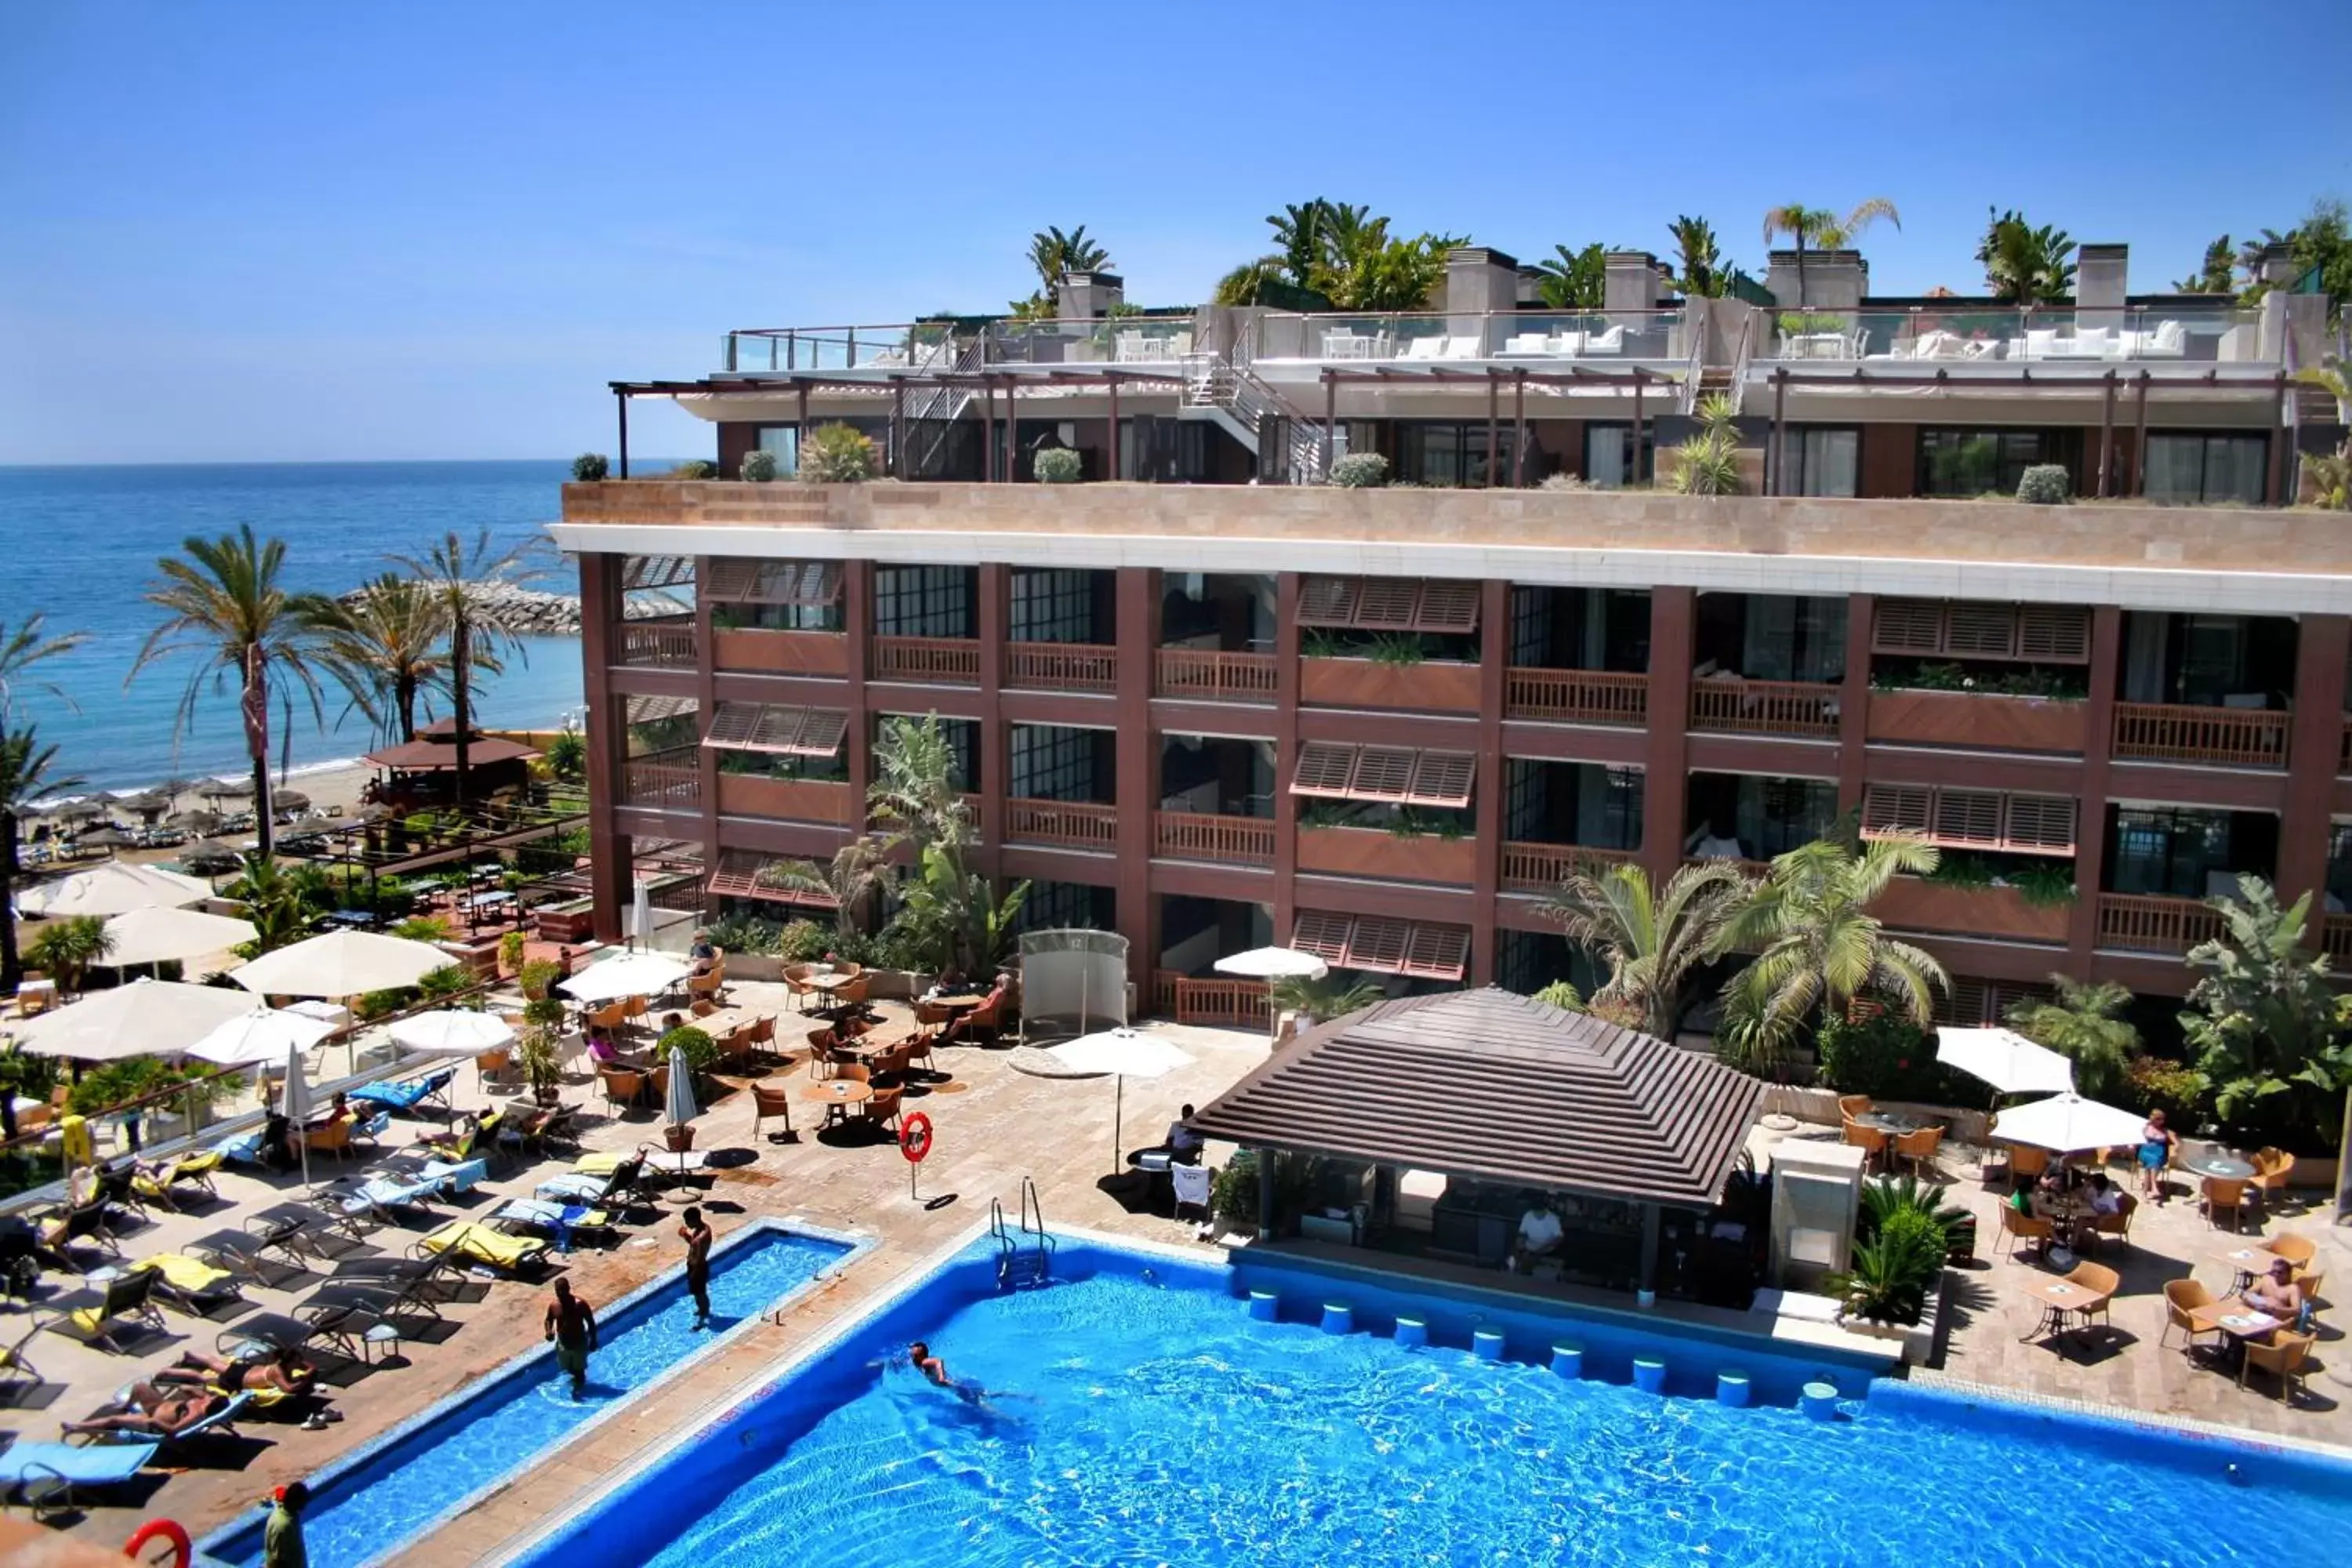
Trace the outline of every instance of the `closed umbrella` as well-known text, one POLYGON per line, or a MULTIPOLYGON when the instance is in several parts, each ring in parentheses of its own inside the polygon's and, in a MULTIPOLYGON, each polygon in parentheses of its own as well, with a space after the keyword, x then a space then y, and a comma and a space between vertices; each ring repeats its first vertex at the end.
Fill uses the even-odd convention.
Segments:
POLYGON ((2074 1089, 2071 1059, 2034 1042, 2013 1030, 2001 1027, 1942 1027, 1937 1030, 1937 1060, 1985 1081, 2000 1094, 2067 1093, 2074 1089))
POLYGON ((136 910, 184 906, 212 897, 213 889, 206 881, 149 866, 113 861, 20 891, 15 900, 19 914, 49 918, 92 915, 105 918, 136 910))
POLYGON ((1116 1079, 1112 1173, 1117 1173, 1120 1167, 1124 1080, 1129 1076, 1150 1080, 1191 1064, 1194 1058, 1170 1042, 1144 1031, 1121 1027, 1079 1037, 1053 1048, 1047 1053, 1074 1073, 1113 1075, 1116 1079))
POLYGON ((344 930, 316 936, 266 954, 231 973, 231 978, 248 990, 261 994, 319 997, 343 997, 415 985, 427 973, 451 964, 452 955, 431 944, 370 932, 344 930))
POLYGON ((247 921, 177 907, 132 910, 107 920, 105 928, 111 942, 106 962, 120 967, 197 958, 222 952, 256 938, 256 929, 247 921))
POLYGON ((516 1037, 510 1026, 492 1013, 454 1009, 422 1012, 394 1021, 387 1029, 391 1038, 409 1051, 430 1056, 473 1057, 510 1045, 516 1037))
POLYGON ((2027 1144, 2063 1153, 2099 1148, 2135 1145, 2140 1141, 2145 1117, 2068 1092, 2007 1110, 2000 1114, 1992 1135, 2000 1142, 2027 1144))
MULTIPOLYGON (((1217 960, 1213 967, 1221 973, 1246 978, 1275 979, 1284 978, 1321 979, 1328 973, 1328 963, 1316 955, 1291 948, 1274 946, 1251 950, 1217 960)), ((1279 1017, 1269 1004, 1269 1034, 1278 1037, 1279 1017)))
MULTIPOLYGON (((698 1114, 698 1107, 694 1096, 690 1072, 683 1047, 674 1045, 669 1053, 667 1067, 667 1089, 665 1104, 665 1120, 672 1130, 688 1127, 698 1114)), ((682 1181, 687 1169, 685 1141, 673 1138, 679 1153, 679 1174, 682 1181)))
POLYGON ((668 990, 689 973, 688 964, 667 955, 639 952, 595 963, 560 984, 557 988, 583 1002, 605 1002, 631 996, 654 996, 668 990))
MULTIPOLYGON (((289 1047, 285 1057, 284 1075, 279 1109, 290 1130, 299 1131, 306 1126, 313 1107, 313 1098, 304 1072, 301 1049, 289 1047)), ((308 1138, 299 1139, 301 1149, 301 1170, 304 1187, 309 1187, 308 1138)))
POLYGON ((650 950, 654 932, 649 885, 644 879, 635 880, 629 919, 628 934, 631 943, 642 942, 650 950))
POLYGON ((179 1054, 216 1026, 253 1007, 251 996, 230 989, 142 978, 129 984, 96 993, 17 1026, 19 1048, 41 1055, 89 1061, 179 1054))
POLYGON ((185 1047, 188 1054, 226 1067, 260 1066, 281 1058, 289 1051, 307 1051, 334 1031, 334 1024, 295 1012, 252 1005, 249 997, 247 1010, 222 1024, 185 1047))

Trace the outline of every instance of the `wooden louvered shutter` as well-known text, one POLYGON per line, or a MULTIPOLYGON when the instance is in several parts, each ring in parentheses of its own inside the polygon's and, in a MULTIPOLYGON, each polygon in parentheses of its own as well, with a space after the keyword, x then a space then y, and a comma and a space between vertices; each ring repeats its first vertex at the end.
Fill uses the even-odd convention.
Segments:
POLYGON ((1999 793, 1947 789, 1937 792, 1933 836, 1939 842, 1968 846, 1996 847, 2000 844, 2003 798, 1999 793))
POLYGON ((1363 580, 1354 576, 1308 575, 1302 583, 1297 621, 1302 626, 1349 628, 1355 624, 1363 580))
POLYGON ((1356 765, 1357 747, 1330 742, 1307 742, 1301 745, 1290 789, 1293 795, 1341 800, 1349 797, 1350 781, 1356 765))
POLYGON ((2020 795, 2008 796, 2004 839, 2012 849, 2073 854, 2076 847, 2077 802, 2072 797, 2020 795))
POLYGON ((2006 658, 2014 653, 2016 643, 2016 614, 2014 606, 1958 603, 1948 605, 1946 616, 1945 651, 1957 656, 2006 658))
POLYGON ((712 602, 740 603, 747 601, 755 588, 762 563, 751 559, 720 558, 712 561, 699 589, 702 597, 712 602))
POLYGON ((1449 580, 1427 580, 1423 582, 1412 629, 1441 634, 1468 634, 1476 631, 1483 587, 1477 583, 1449 580))
POLYGON ((1933 791, 1929 787, 1872 783, 1865 789, 1862 824, 1864 834, 1885 834, 1906 833, 1925 836, 1931 831, 1933 791))
POLYGON ((842 712, 813 710, 806 711, 800 731, 788 749, 796 754, 814 757, 831 757, 836 755, 845 736, 847 715, 842 712))
POLYGON ((1873 648, 1887 652, 1929 654, 1942 650, 1942 605, 1933 600, 1889 598, 1879 601, 1875 607, 1873 648))
POLYGON ((1309 953, 1334 967, 1344 966, 1352 921, 1347 914, 1302 909, 1296 916, 1291 945, 1299 951, 1309 953))
POLYGON ((1361 916, 1355 919, 1348 942, 1346 966, 1371 973, 1402 973, 1411 941, 1412 926, 1404 921, 1385 917, 1361 916))
POLYGON ((1467 928, 1447 924, 1416 923, 1412 928, 1402 973, 1409 976, 1458 982, 1465 976, 1470 933, 1467 928))
POLYGON ((2042 662, 2086 663, 2089 659, 2090 614, 2082 606, 2030 605, 2020 607, 2018 621, 2018 657, 2042 662))
POLYGON ((1419 752, 1405 799, 1411 804, 1465 808, 1470 805, 1475 768, 1475 754, 1438 752, 1419 752))
POLYGON ((1419 578, 1368 577, 1362 580, 1362 588, 1353 626, 1358 629, 1402 631, 1413 628, 1423 584, 1419 578))
POLYGON ((1409 795, 1419 752, 1401 748, 1367 746, 1360 749, 1347 793, 1349 798, 1365 801, 1404 801, 1409 795))

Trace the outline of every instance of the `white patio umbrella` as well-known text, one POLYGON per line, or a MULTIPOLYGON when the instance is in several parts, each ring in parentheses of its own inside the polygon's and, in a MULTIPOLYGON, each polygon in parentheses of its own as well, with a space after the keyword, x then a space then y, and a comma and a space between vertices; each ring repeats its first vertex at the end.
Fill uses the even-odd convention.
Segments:
POLYGON ((2098 1148, 2135 1145, 2140 1141, 2145 1117, 2068 1092, 2000 1111, 1992 1134, 1997 1141, 2032 1145, 2063 1153, 2098 1148))
POLYGON ((388 1027, 389 1036, 401 1046, 418 1054, 459 1057, 477 1056, 511 1044, 516 1036, 511 1026, 498 1016, 485 1012, 446 1009, 419 1013, 395 1021, 388 1027))
MULTIPOLYGON (((1242 977, 1272 980, 1283 978, 1321 979, 1328 973, 1328 963, 1318 956, 1292 948, 1271 946, 1251 950, 1217 960, 1213 966, 1218 972, 1242 977)), ((1269 1037, 1279 1038, 1279 1016, 1269 1005, 1269 1037)))
POLYGON ((24 1023, 18 1028, 19 1048, 42 1055, 91 1061, 115 1060, 142 1055, 176 1055, 222 1024, 252 1008, 253 999, 244 993, 225 988, 142 978, 111 990, 92 993, 69 1005, 24 1023))
POLYGON ((19 892, 15 901, 21 915, 51 918, 89 915, 112 916, 136 910, 184 906, 211 897, 214 889, 204 880, 145 865, 110 861, 19 892))
POLYGON ((222 1024, 187 1047, 187 1054, 224 1066, 258 1066, 280 1059, 289 1052, 305 1052, 335 1030, 331 1023, 302 1014, 249 1005, 247 1010, 222 1024))
MULTIPOLYGON (((313 1107, 313 1098, 304 1072, 301 1049, 290 1047, 286 1053, 279 1110, 286 1119, 290 1131, 298 1131, 306 1126, 313 1107)), ((302 1180, 305 1187, 309 1187, 308 1138, 299 1138, 302 1180)))
POLYGON ((639 879, 635 885, 628 923, 628 936, 632 944, 642 942, 649 951, 653 942, 654 928, 649 883, 639 879))
POLYGON ((2001 1094, 2068 1093, 2074 1088, 2071 1059, 2005 1027, 1947 1027, 1937 1030, 1937 1060, 1985 1081, 2001 1094))
POLYGON ((256 930, 249 921, 180 907, 151 907, 129 910, 107 920, 105 929, 112 942, 105 962, 120 967, 206 957, 256 939, 256 930))
POLYGON ((1051 1048, 1048 1053, 1074 1073, 1109 1074, 1117 1079, 1113 1135, 1113 1174, 1118 1173, 1120 1163, 1124 1081, 1129 1076, 1150 1080, 1191 1064, 1194 1058, 1170 1042, 1144 1031, 1121 1027, 1083 1036, 1051 1048))
MULTIPOLYGON (((690 1072, 682 1046, 673 1046, 669 1053, 667 1067, 667 1088, 665 1104, 665 1120, 669 1126, 675 1128, 689 1125, 698 1114, 698 1107, 694 1096, 690 1072)), ((679 1173, 682 1180, 687 1168, 686 1155, 680 1151, 679 1173)))
POLYGON ((558 989, 583 1002, 596 1003, 634 996, 652 996, 667 991, 690 972, 688 963, 656 952, 637 952, 594 963, 560 984, 558 989))
POLYGON ((231 973, 231 978, 250 991, 262 994, 318 997, 344 997, 414 985, 425 974, 455 962, 450 954, 428 943, 358 931, 336 931, 269 952, 231 973))

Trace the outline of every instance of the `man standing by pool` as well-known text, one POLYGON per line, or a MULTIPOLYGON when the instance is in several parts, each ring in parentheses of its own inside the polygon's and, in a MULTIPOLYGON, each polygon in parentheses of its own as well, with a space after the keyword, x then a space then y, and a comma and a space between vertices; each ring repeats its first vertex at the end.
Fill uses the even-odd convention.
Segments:
POLYGON ((298 1480, 279 1489, 264 1530, 263 1568, 307 1568, 307 1551, 299 1515, 307 1503, 309 1494, 306 1484, 298 1480))
POLYGON ((547 1309, 544 1323, 545 1338, 555 1342, 558 1366, 572 1378, 572 1397, 576 1401, 585 1395, 588 1356, 597 1344, 597 1329, 593 1311, 585 1301, 573 1296, 567 1279, 558 1278, 554 1283, 554 1299, 547 1309))
POLYGON ((709 1253, 714 1235, 705 1221, 698 1206, 690 1206, 683 1212, 678 1234, 687 1246, 686 1280, 697 1308, 697 1315, 691 1329, 699 1331, 707 1326, 711 1311, 709 1291, 709 1253))

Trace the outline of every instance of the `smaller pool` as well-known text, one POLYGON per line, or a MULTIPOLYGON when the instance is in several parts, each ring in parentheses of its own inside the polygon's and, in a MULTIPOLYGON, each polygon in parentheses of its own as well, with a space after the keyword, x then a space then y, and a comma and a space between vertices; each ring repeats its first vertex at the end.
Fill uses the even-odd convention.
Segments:
MULTIPOLYGON (((447 1398, 310 1479, 314 1498, 304 1524, 310 1561, 318 1568, 353 1568, 383 1559, 620 1404, 706 1352, 730 1331, 793 1296, 861 1248, 846 1238, 764 1220, 727 1238, 712 1255, 712 1329, 696 1331, 681 1267, 599 1310, 600 1347, 591 1361, 588 1396, 575 1403, 547 1344, 540 1342, 493 1374, 447 1398)), ((261 1562, 263 1514, 257 1512, 214 1532, 199 1544, 203 1558, 243 1568, 261 1562)))

